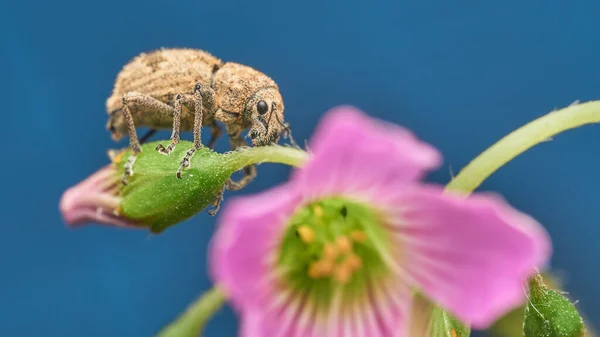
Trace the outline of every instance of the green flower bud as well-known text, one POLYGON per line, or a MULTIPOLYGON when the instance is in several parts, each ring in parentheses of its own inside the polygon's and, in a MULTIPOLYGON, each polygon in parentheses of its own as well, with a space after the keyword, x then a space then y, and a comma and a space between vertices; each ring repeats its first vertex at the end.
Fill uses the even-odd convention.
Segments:
POLYGON ((108 165, 77 185, 66 191, 62 198, 60 208, 66 222, 72 225, 93 222, 123 227, 148 228, 154 233, 159 233, 171 226, 190 218, 204 209, 220 196, 225 183, 232 174, 246 166, 263 162, 274 162, 297 166, 302 164, 307 158, 307 153, 299 149, 275 145, 240 149, 222 155, 204 147, 196 151, 190 161, 190 167, 182 172, 182 179, 177 178, 176 173, 187 150, 193 147, 192 142, 181 141, 172 153, 168 155, 159 154, 155 149, 159 141, 144 144, 133 166, 133 175, 127 177, 127 186, 120 183, 126 160, 132 154, 130 149, 111 154, 112 164, 108 165))
POLYGON ((470 327, 462 323, 455 318, 450 314, 439 307, 435 306, 431 314, 431 318, 430 323, 429 332, 428 336, 433 337, 466 337, 470 336, 470 327))
POLYGON ((584 324, 582 319, 574 305, 565 297, 557 291, 549 289, 543 282, 542 276, 538 274, 529 281, 529 301, 525 309, 524 332, 524 337, 581 337, 586 335, 584 324))

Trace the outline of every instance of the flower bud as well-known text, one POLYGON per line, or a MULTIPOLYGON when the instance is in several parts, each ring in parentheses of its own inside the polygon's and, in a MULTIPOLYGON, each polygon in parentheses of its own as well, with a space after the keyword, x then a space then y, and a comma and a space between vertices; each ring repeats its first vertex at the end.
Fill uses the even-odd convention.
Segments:
MULTIPOLYGON (((120 206, 119 213, 126 217, 143 223, 149 226, 151 231, 155 233, 161 232, 168 227, 183 221, 200 212, 215 200, 225 183, 232 173, 241 168, 230 166, 224 156, 204 147, 196 151, 192 158, 190 168, 182 171, 182 178, 178 179, 176 175, 180 162, 188 149, 192 147, 191 143, 181 141, 173 152, 168 155, 161 154, 154 150, 158 142, 144 144, 142 153, 138 155, 133 168, 134 174, 127 178, 129 184, 121 186, 120 190, 123 200, 120 206)), ((120 175, 124 172, 124 165, 131 151, 127 150, 113 158, 120 175)))
POLYGON ((435 306, 431 314, 428 336, 435 337, 469 337, 471 330, 469 326, 462 323, 449 313, 438 306, 435 306))
POLYGON ((127 177, 127 186, 120 183, 131 150, 127 149, 116 153, 109 153, 113 162, 65 192, 61 200, 60 209, 66 224, 77 225, 92 222, 123 227, 149 228, 153 233, 158 233, 197 214, 219 197, 225 183, 232 174, 246 166, 262 162, 278 162, 298 165, 306 160, 306 153, 300 150, 278 146, 266 146, 258 148, 244 149, 224 154, 217 153, 205 147, 197 150, 191 159, 189 168, 182 171, 182 179, 177 178, 176 173, 186 152, 193 146, 191 142, 181 141, 170 155, 161 154, 154 150, 160 141, 145 143, 133 166, 133 175, 127 177))
POLYGON ((524 337, 581 337, 586 335, 584 324, 582 319, 574 305, 568 299, 558 292, 547 287, 544 283, 541 275, 537 274, 529 281, 529 300, 525 310, 524 329, 524 337))

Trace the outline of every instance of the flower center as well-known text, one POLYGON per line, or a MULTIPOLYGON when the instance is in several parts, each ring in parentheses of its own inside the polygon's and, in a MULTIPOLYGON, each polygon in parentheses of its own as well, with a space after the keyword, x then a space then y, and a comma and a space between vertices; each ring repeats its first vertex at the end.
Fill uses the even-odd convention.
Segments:
POLYGON ((276 266, 282 269, 284 282, 294 291, 303 293, 323 304, 328 304, 335 290, 341 290, 344 299, 358 298, 365 288, 373 279, 387 273, 380 251, 388 247, 389 243, 381 224, 381 217, 373 208, 361 203, 338 197, 332 197, 310 203, 296 212, 292 217, 281 244, 276 266))

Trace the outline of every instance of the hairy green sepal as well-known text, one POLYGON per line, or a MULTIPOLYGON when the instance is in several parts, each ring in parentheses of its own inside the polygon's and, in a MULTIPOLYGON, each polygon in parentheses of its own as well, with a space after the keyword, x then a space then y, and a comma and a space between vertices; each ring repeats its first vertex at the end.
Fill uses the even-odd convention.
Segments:
MULTIPOLYGON (((181 180, 177 178, 176 173, 185 154, 192 146, 191 142, 181 141, 170 155, 159 154, 155 149, 158 144, 166 141, 157 141, 144 144, 141 152, 138 156, 133 167, 134 174, 127 179, 128 185, 120 187, 123 199, 120 209, 121 215, 147 225, 153 233, 158 233, 197 214, 213 202, 230 176, 245 166, 262 162, 275 162, 298 166, 308 158, 306 152, 293 148, 274 145, 257 148, 246 148, 223 154, 217 153, 205 147, 197 150, 191 160, 190 168, 183 171, 181 180)), ((128 148, 117 161, 118 174, 123 174, 125 163, 131 152, 128 148)))
POLYGON ((466 337, 470 335, 470 327, 463 324, 455 318, 450 314, 439 307, 436 306, 433 310, 430 323, 428 336, 433 337, 466 337))
POLYGON ((567 298, 557 291, 548 288, 544 283, 542 277, 538 274, 531 279, 529 283, 529 300, 525 309, 524 328, 524 337, 580 337, 585 336, 585 328, 582 319, 574 305, 567 298))

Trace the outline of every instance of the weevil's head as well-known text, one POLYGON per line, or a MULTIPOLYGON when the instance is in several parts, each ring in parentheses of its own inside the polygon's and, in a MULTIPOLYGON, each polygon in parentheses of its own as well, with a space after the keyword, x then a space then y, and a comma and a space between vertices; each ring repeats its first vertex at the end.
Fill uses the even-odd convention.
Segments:
POLYGON ((106 129, 111 133, 111 137, 114 141, 118 141, 127 135, 127 126, 121 109, 110 112, 108 121, 106 125, 106 129))
POLYGON ((282 97, 277 87, 272 86, 260 89, 254 93, 246 103, 244 114, 250 125, 249 135, 253 146, 260 146, 267 145, 271 143, 276 143, 279 139, 283 131, 287 129, 284 119, 284 105, 282 97))

